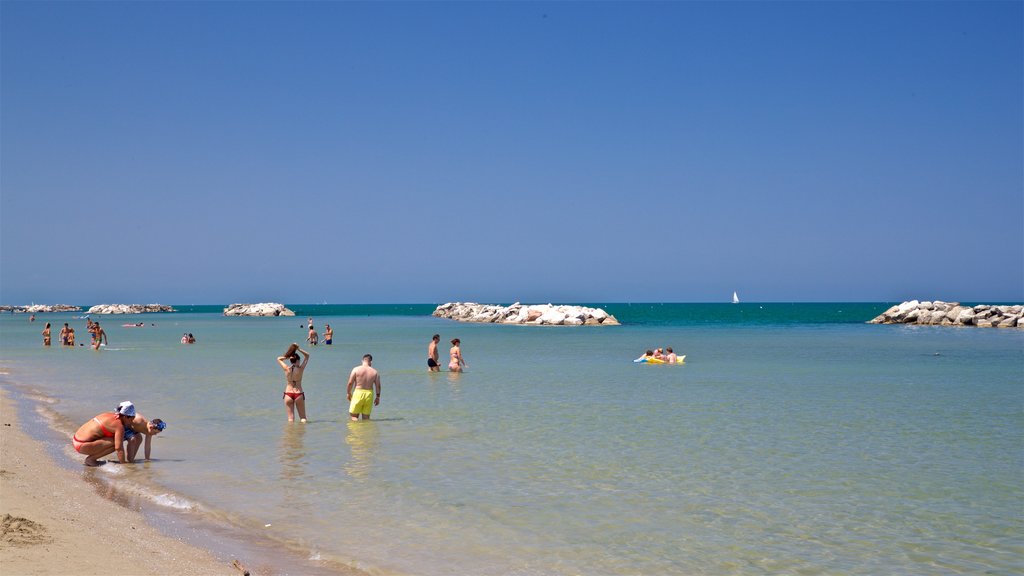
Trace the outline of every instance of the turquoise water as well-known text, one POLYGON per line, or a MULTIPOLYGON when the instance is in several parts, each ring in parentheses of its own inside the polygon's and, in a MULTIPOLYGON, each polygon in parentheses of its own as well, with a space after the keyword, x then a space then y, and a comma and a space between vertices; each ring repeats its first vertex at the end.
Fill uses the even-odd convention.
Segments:
POLYGON ((1024 488, 1024 330, 865 325, 890 304, 878 304, 602 305, 624 323, 622 327, 558 328, 460 324, 429 317, 433 305, 362 307, 294 307, 296 318, 223 318, 217 308, 171 314, 100 318, 110 337, 108 350, 42 348, 41 321, 74 323, 81 342, 85 322, 68 315, 42 315, 31 325, 24 315, 0 317, 0 359, 9 381, 56 400, 43 404, 63 432, 128 398, 147 416, 167 419, 171 427, 154 441, 155 463, 94 472, 188 518, 217 521, 242 534, 268 539, 320 567, 353 566, 379 573, 438 574, 1015 574, 1024 571, 1021 504, 1024 488), (305 380, 310 423, 288 425, 280 398, 284 379, 274 359, 289 343, 305 339, 305 315, 335 328, 335 346, 314 348, 305 380), (348 423, 343 382, 365 352, 373 353, 383 381, 383 398, 370 423, 348 423), (429 374, 425 369, 426 345, 434 332, 462 339, 468 372, 429 374), (636 365, 630 359, 657 345, 688 355, 684 366, 636 365), (183 331, 199 338, 193 347, 177 343, 183 331), (119 326, 145 320, 144 329, 119 326))

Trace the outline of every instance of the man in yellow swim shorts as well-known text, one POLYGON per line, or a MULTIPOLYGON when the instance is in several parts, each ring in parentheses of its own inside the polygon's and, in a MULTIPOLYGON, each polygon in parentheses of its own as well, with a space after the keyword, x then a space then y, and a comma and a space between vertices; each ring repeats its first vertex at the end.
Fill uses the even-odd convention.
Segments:
POLYGON ((381 384, 379 374, 372 366, 372 358, 371 354, 365 354, 362 359, 362 364, 352 369, 347 384, 347 397, 350 402, 350 417, 352 421, 358 421, 361 415, 363 420, 369 420, 372 407, 380 404, 381 384))

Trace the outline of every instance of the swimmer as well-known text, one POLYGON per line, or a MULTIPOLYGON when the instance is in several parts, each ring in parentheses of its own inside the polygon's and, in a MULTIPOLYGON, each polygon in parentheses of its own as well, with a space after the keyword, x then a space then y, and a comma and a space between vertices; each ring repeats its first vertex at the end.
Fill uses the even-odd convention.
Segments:
POLYGON ((361 415, 363 420, 370 420, 370 414, 373 406, 379 405, 381 392, 381 384, 378 371, 372 367, 372 358, 371 354, 365 354, 362 359, 362 364, 352 369, 347 384, 347 397, 350 402, 349 414, 352 421, 358 421, 361 415))
POLYGON ((464 368, 468 366, 461 354, 460 344, 462 343, 459 338, 451 340, 452 346, 450 350, 450 355, 449 370, 453 372, 462 372, 464 368))
POLYGON ((302 386, 302 381, 304 370, 308 363, 309 353, 299 348, 298 343, 293 343, 283 356, 278 357, 277 361, 285 373, 286 379, 286 387, 283 397, 289 423, 294 421, 296 408, 302 423, 306 423, 305 396, 302 386), (299 353, 305 357, 300 362, 299 353))
POLYGON ((428 353, 427 364, 429 372, 440 372, 440 367, 438 361, 439 357, 437 347, 441 337, 436 333, 428 346, 428 353))
POLYGON ((47 322, 42 332, 44 346, 51 346, 51 323, 47 322))
POLYGON ((324 339, 324 345, 332 345, 333 339, 333 330, 329 324, 325 324, 324 339))
POLYGON ((312 345, 315 346, 318 344, 318 334, 315 329, 312 325, 310 325, 307 338, 306 340, 312 345))
POLYGON ((131 402, 127 401, 121 403, 113 413, 101 413, 84 424, 77 430, 72 439, 73 446, 77 452, 86 456, 84 462, 85 466, 99 466, 105 462, 97 459, 110 454, 116 452, 120 463, 127 463, 123 445, 126 425, 130 424, 135 415, 135 407, 131 402))
POLYGON ((94 337, 94 341, 93 346, 95 350, 99 350, 100 346, 103 345, 108 344, 106 335, 105 331, 101 328, 99 322, 94 322, 93 326, 95 330, 94 337))
POLYGON ((667 353, 665 357, 666 362, 671 363, 676 363, 678 359, 677 355, 673 351, 672 347, 666 347, 665 350, 667 353))
POLYGON ((640 357, 633 361, 636 362, 641 362, 649 360, 654 358, 654 350, 648 350, 640 357))

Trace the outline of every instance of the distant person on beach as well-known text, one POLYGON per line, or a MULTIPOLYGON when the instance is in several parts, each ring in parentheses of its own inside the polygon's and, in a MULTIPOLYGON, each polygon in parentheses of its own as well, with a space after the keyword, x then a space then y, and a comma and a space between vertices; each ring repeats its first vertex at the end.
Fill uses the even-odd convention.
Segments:
POLYGON ((457 338, 450 341, 452 345, 450 349, 450 355, 449 370, 452 372, 462 372, 467 365, 462 356, 460 347, 461 341, 457 338))
POLYGON ((376 369, 372 368, 372 355, 366 353, 362 359, 362 364, 352 369, 347 384, 347 397, 350 402, 350 417, 352 421, 358 421, 361 415, 363 420, 370 420, 370 414, 373 407, 379 405, 381 392, 381 384, 379 374, 376 369))
POLYGON ((131 463, 135 462, 135 458, 140 446, 144 444, 144 459, 147 461, 151 460, 151 445, 152 437, 164 430, 167 424, 158 418, 148 422, 141 414, 137 413, 131 421, 125 428, 126 456, 127 461, 131 463))
POLYGON ((332 345, 333 339, 333 330, 329 324, 325 324, 324 339, 324 345, 332 345))
POLYGON ((42 332, 44 346, 51 346, 51 323, 47 322, 42 332))
POLYGON ((440 335, 436 334, 432 336, 432 340, 428 346, 428 356, 427 361, 428 371, 433 372, 440 372, 440 367, 438 361, 439 359, 438 346, 440 339, 440 335))
POLYGON ((289 422, 294 422, 296 408, 302 423, 306 423, 305 396, 302 386, 302 381, 304 370, 308 363, 309 353, 299 348, 298 343, 293 343, 283 356, 277 358, 278 363, 284 371, 286 376, 286 389, 283 394, 286 411, 289 422), (300 362, 299 353, 304 356, 300 362))
POLYGON ((125 427, 129 426, 135 415, 134 405, 127 401, 121 403, 113 413, 101 413, 84 424, 77 430, 72 439, 73 447, 77 452, 86 456, 84 462, 85 466, 98 466, 105 462, 97 459, 116 451, 119 463, 123 464, 127 462, 123 445, 125 433, 125 427))
POLYGON ((95 329, 94 340, 94 349, 97 350, 101 347, 99 346, 108 344, 106 335, 105 331, 101 328, 99 323, 97 322, 93 324, 95 329))
MULTIPOLYGON (((69 335, 70 329, 69 324, 65 322, 63 327, 59 333, 59 338, 61 345, 65 346, 69 345, 69 335)), ((73 345, 73 341, 72 343, 70 345, 73 345)))
POLYGON ((306 340, 313 346, 316 346, 318 343, 318 335, 315 329, 311 324, 310 326, 308 335, 306 340))

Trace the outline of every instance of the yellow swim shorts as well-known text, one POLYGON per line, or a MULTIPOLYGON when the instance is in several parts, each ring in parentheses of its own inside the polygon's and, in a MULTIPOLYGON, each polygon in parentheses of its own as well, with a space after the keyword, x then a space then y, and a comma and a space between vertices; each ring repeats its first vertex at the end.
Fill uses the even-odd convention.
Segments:
POLYGON ((349 413, 354 414, 370 415, 374 400, 373 390, 361 389, 356 388, 353 392, 349 413))

